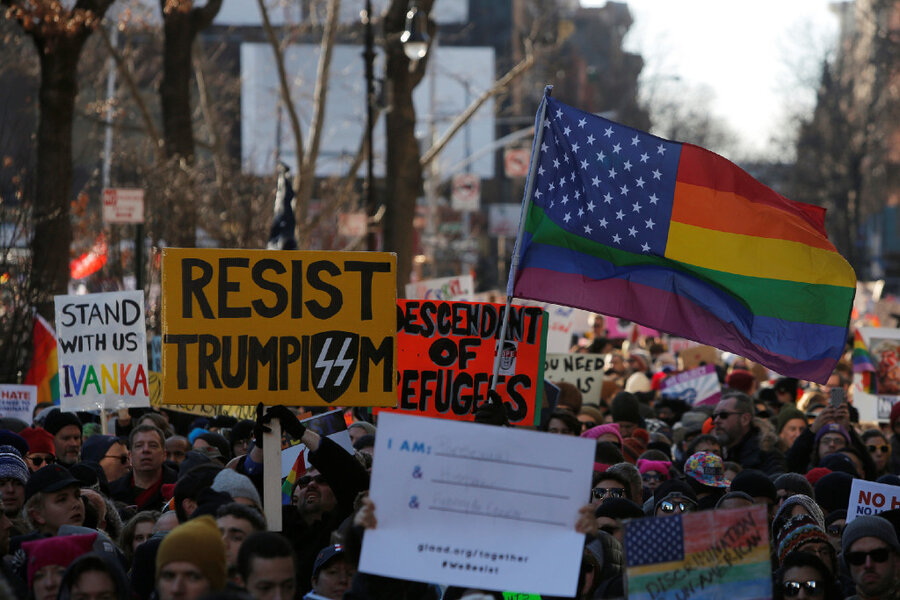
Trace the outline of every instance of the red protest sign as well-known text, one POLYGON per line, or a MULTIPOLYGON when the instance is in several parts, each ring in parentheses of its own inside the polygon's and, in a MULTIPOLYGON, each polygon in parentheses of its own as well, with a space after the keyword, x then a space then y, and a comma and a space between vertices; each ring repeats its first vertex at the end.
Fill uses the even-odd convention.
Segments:
MULTIPOLYGON (((398 406, 394 409, 378 409, 455 420, 472 421, 477 408, 489 397, 496 346, 505 309, 504 304, 413 300, 398 300, 398 406)), ((548 320, 547 315, 541 308, 512 305, 495 394, 505 403, 511 424, 529 426, 539 422, 548 320)))

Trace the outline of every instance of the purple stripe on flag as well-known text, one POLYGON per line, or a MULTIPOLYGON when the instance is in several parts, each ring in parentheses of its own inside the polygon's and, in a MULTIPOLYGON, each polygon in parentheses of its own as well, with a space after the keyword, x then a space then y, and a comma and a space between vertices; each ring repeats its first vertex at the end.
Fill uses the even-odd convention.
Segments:
POLYGON ((772 352, 765 352, 740 332, 734 324, 723 321, 689 299, 662 289, 613 277, 601 280, 591 279, 582 274, 561 272, 543 268, 526 267, 519 272, 515 286, 516 296, 547 302, 559 303, 619 318, 632 320, 635 315, 641 315, 643 324, 675 335, 691 339, 715 340, 716 346, 759 362, 764 362, 781 375, 824 381, 831 374, 835 360, 831 358, 804 360, 772 352))

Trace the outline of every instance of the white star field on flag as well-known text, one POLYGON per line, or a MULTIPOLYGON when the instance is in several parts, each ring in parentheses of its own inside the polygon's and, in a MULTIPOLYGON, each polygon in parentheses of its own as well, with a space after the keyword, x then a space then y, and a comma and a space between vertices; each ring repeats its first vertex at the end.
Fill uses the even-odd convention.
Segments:
POLYGON ((548 104, 533 189, 532 202, 543 209, 548 217, 568 232, 601 244, 634 253, 664 256, 681 144, 667 141, 555 102, 551 97, 547 97, 548 104))

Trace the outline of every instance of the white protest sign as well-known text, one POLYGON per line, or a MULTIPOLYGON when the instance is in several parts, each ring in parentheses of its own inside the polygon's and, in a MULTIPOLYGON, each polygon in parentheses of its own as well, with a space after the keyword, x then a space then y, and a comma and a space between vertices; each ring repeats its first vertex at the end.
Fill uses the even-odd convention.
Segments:
POLYGON ((575 595, 585 536, 575 531, 578 508, 588 501, 595 445, 587 439, 516 429, 382 412, 379 419, 370 491, 379 525, 365 534, 359 567, 360 571, 384 576, 489 590, 507 590, 570 597, 575 595))
POLYGON ((882 484, 854 478, 852 482, 846 520, 848 524, 858 516, 869 515, 875 515, 882 512, 900 508, 900 486, 882 484))
POLYGON ((0 417, 7 418, 15 418, 21 420, 30 425, 33 418, 33 414, 37 401, 37 386, 30 385, 0 384, 0 417))
MULTIPOLYGON (((355 452, 344 420, 343 411, 339 409, 300 420, 307 428, 317 432, 322 436, 330 438, 352 455, 355 452)), ((301 442, 292 438, 288 442, 287 448, 283 446, 281 454, 281 478, 288 476, 299 454, 304 452, 304 461, 307 468, 311 466, 308 459, 308 448, 301 442)))
POLYGON ((571 354, 551 353, 546 355, 544 378, 553 382, 567 382, 576 386, 582 394, 583 402, 587 404, 599 404, 601 400, 601 393, 604 374, 604 363, 603 356, 599 354, 571 354))
POLYGON ((547 353, 568 353, 574 342, 573 337, 579 336, 588 329, 588 321, 591 313, 580 309, 548 303, 516 298, 516 303, 525 306, 539 306, 549 313, 549 326, 546 349, 547 353))
POLYGON ((138 406, 150 406, 147 371, 147 350, 143 292, 139 290, 81 295, 55 296, 57 343, 59 371, 60 406, 63 411, 88 410, 100 408, 114 409, 138 406))
POLYGON ((682 399, 690 406, 709 405, 714 405, 718 403, 721 397, 721 388, 714 365, 707 364, 666 378, 661 383, 660 395, 664 397, 682 399))
POLYGON ((460 276, 431 279, 405 284, 405 294, 407 299, 416 299, 450 301, 474 301, 474 278, 470 275, 460 275, 460 276))

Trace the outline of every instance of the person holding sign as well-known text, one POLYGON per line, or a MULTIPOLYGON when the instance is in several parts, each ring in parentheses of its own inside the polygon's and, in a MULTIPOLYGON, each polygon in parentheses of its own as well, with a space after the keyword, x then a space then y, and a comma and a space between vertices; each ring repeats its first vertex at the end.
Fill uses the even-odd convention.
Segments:
POLYGON ((297 558, 297 586, 304 593, 309 591, 316 557, 321 549, 330 544, 331 533, 353 512, 353 504, 358 494, 368 488, 369 476, 362 464, 335 442, 305 427, 288 407, 279 405, 270 408, 264 415, 260 406, 254 434, 254 444, 243 465, 250 477, 258 477, 263 470, 261 440, 267 424, 276 418, 281 425, 282 431, 306 445, 309 450, 309 461, 313 468, 299 478, 290 496, 298 498, 296 505, 282 506, 283 532, 289 532, 297 558))

